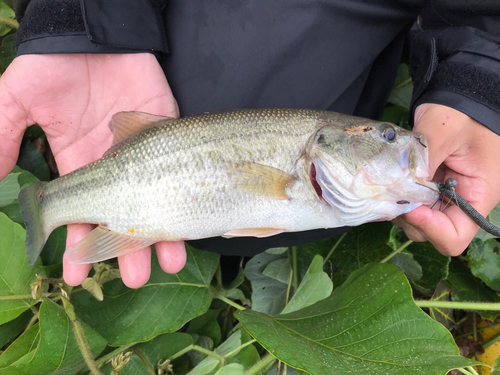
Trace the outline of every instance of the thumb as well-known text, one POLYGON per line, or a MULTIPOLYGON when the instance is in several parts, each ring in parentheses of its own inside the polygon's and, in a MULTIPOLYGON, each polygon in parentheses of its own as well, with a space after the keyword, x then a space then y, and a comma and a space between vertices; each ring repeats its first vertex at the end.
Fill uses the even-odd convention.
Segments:
POLYGON ((11 94, 5 82, 5 73, 0 79, 0 181, 14 168, 17 161, 20 147, 24 132, 30 122, 27 117, 27 112, 23 109, 15 98, 11 94))

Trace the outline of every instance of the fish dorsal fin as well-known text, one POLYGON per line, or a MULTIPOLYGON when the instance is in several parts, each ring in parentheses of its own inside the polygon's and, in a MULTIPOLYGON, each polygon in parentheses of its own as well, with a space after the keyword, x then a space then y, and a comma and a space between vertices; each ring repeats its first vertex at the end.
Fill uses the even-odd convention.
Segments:
POLYGON ((67 251, 66 256, 70 264, 83 264, 99 262, 145 248, 156 242, 150 239, 139 238, 117 233, 98 226, 84 237, 67 251))
POLYGON ((243 228, 239 229, 230 230, 222 236, 226 238, 241 237, 256 237, 260 238, 273 236, 282 233, 286 230, 279 228, 243 228))
POLYGON ((261 164, 249 162, 239 162, 231 166, 234 173, 234 179, 236 187, 242 190, 248 191, 257 196, 281 200, 285 200, 290 199, 285 190, 290 185, 298 178, 276 168, 261 164))
POLYGON ((109 126, 113 134, 113 141, 112 145, 114 145, 133 134, 139 131, 156 125, 160 122, 163 124, 176 120, 175 118, 150 114, 142 112, 132 111, 128 112, 119 112, 114 115, 111 120, 109 126))

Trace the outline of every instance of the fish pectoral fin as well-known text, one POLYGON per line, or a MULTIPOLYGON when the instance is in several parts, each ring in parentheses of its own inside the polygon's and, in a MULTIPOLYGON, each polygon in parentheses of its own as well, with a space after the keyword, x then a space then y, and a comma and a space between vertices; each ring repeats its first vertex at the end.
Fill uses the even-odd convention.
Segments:
POLYGON ((114 115, 110 121, 109 126, 113 134, 113 141, 112 146, 128 137, 132 134, 144 129, 155 126, 160 122, 163 124, 177 120, 175 118, 156 115, 145 113, 143 112, 132 111, 128 112, 119 112, 114 115))
POLYGON ((239 237, 256 237, 260 238, 273 236, 282 233, 286 231, 286 230, 279 228, 243 228, 231 230, 225 233, 222 237, 226 238, 239 237))
POLYGON ((150 239, 133 237, 121 234, 111 231, 99 226, 85 236, 67 251, 66 257, 70 264, 85 264, 99 262, 145 248, 156 242, 150 239))
POLYGON ((297 179, 296 177, 273 167, 261 164, 249 162, 239 162, 231 166, 234 173, 234 179, 236 187, 242 190, 248 191, 258 196, 281 200, 285 200, 290 199, 285 190, 290 185, 297 179))

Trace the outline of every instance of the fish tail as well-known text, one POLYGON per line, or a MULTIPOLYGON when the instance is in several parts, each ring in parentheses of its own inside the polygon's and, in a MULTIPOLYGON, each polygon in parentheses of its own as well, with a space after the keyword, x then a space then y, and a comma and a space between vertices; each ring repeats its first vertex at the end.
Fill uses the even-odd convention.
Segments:
POLYGON ((21 214, 24 220, 26 229, 26 255, 30 257, 28 261, 29 264, 33 265, 41 252, 50 233, 47 229, 44 224, 43 216, 41 212, 40 202, 43 198, 43 189, 47 182, 38 182, 21 190, 18 196, 21 214))

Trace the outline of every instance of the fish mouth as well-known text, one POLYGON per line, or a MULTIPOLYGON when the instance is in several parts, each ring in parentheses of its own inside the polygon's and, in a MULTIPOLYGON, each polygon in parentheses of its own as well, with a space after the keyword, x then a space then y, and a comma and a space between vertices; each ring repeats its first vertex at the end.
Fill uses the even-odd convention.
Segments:
POLYGON ((430 189, 431 190, 437 193, 440 193, 436 182, 432 181, 427 178, 423 177, 417 177, 416 180, 416 184, 430 189))

